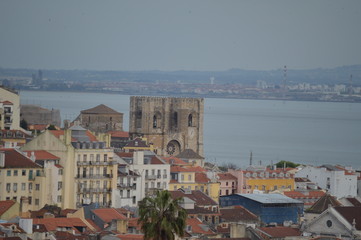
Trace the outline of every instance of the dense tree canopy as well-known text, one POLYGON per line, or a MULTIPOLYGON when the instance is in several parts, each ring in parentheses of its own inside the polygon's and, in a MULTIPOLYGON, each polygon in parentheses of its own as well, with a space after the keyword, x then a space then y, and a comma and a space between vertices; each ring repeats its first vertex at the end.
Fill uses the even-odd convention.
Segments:
POLYGON ((153 240, 171 240, 175 239, 175 233, 179 236, 183 236, 186 225, 186 221, 187 215, 186 211, 179 205, 182 199, 177 199, 173 200, 169 192, 165 190, 161 191, 158 191, 155 196, 145 198, 139 202, 139 218, 138 222, 142 225, 142 230, 144 234, 144 239, 153 240))

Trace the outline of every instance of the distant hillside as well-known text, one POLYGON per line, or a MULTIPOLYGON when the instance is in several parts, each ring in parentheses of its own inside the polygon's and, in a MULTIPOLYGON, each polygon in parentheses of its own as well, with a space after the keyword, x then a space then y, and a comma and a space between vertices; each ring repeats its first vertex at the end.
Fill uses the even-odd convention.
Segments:
MULTIPOLYGON (((173 82, 190 83, 210 83, 212 77, 215 84, 232 84, 255 85, 257 81, 261 80, 271 84, 281 85, 283 80, 283 69, 280 69, 267 71, 232 69, 225 71, 105 71, 83 70, 52 70, 42 69, 44 78, 55 81, 81 81, 100 81, 105 80, 109 81, 130 82, 156 82, 160 83, 164 82, 169 83, 173 82)), ((353 86, 361 86, 361 65, 353 65, 351 66, 345 66, 329 69, 287 70, 287 81, 290 83, 303 83, 303 82, 315 84, 348 84, 352 73, 353 86)), ((18 78, 31 78, 32 74, 37 73, 38 69, 14 69, 0 68, 0 80, 18 78)))

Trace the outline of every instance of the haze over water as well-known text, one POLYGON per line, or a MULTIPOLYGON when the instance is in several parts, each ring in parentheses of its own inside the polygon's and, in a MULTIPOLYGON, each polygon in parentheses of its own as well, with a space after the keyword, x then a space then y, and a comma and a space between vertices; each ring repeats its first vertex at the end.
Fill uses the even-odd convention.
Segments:
MULTIPOLYGON (((254 162, 262 161, 263 164, 275 163, 281 160, 285 160, 299 163, 316 165, 329 164, 339 164, 353 167, 359 169, 361 165, 361 103, 301 102, 258 100, 225 99, 206 98, 204 109, 204 151, 206 160, 217 164, 228 163, 233 163, 240 167, 248 166, 250 153, 252 150, 254 162)), ((48 108, 60 109, 62 120, 67 119, 74 120, 82 110, 94 107, 100 104, 104 104, 124 114, 124 130, 127 131, 129 127, 129 95, 124 95, 92 93, 42 92, 30 91, 21 91, 21 104, 36 104, 48 108)))

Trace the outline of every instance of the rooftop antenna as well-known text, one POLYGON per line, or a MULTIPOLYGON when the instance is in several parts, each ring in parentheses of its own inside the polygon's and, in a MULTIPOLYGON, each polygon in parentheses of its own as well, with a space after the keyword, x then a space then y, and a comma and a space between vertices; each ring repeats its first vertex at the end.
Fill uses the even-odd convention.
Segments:
POLYGON ((282 88, 283 92, 283 98, 285 98, 286 87, 287 77, 287 67, 285 64, 283 71, 283 84, 282 88))
POLYGON ((250 166, 252 166, 252 160, 253 162, 252 157, 252 151, 250 151, 250 166))

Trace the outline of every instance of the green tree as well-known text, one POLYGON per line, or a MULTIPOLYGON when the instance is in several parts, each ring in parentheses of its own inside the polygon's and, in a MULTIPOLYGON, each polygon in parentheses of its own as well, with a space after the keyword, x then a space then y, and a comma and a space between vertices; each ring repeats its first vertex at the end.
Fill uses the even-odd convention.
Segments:
POLYGON ((28 124, 26 120, 24 119, 23 118, 20 122, 20 127, 26 130, 28 130, 28 124))
POLYGON ((300 165, 289 161, 285 161, 283 160, 281 161, 276 164, 277 168, 289 167, 290 168, 295 168, 300 165))
POLYGON ((181 198, 173 200, 170 193, 166 190, 161 191, 157 191, 156 195, 152 197, 146 197, 138 203, 139 209, 139 218, 138 223, 141 224, 144 235, 144 239, 149 240, 171 240, 175 239, 175 233, 179 236, 183 236, 186 225, 186 221, 187 215, 186 211, 180 206, 181 198))
POLYGON ((55 126, 51 124, 52 125, 48 125, 50 126, 46 129, 51 130, 57 130, 55 126))

